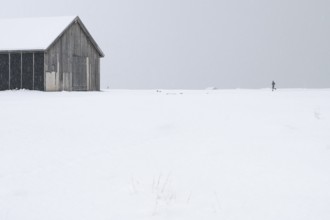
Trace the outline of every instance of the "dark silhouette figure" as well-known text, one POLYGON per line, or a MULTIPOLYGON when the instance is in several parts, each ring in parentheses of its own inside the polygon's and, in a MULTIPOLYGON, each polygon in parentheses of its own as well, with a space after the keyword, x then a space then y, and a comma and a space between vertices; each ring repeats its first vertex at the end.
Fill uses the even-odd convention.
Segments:
POLYGON ((276 90, 275 86, 275 82, 273 80, 272 82, 272 91, 276 90))

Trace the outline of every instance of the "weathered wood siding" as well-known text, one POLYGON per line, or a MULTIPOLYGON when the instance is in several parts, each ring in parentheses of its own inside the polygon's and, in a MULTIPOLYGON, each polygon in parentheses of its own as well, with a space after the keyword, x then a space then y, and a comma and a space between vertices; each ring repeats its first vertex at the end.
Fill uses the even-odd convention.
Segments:
POLYGON ((99 66, 100 60, 100 56, 94 46, 90 41, 81 27, 78 23, 73 23, 64 33, 49 49, 45 54, 45 72, 46 78, 45 82, 46 90, 52 91, 50 90, 59 91, 63 90, 70 91, 81 90, 96 91, 100 91, 100 70, 99 66), (80 66, 84 64, 84 68, 80 66))

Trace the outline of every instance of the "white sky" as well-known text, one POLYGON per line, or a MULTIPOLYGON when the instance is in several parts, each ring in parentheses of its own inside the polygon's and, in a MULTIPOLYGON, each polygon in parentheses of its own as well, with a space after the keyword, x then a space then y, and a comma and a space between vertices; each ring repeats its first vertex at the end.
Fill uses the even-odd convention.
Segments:
POLYGON ((79 15, 106 55, 101 66, 102 87, 129 89, 149 89, 164 88, 201 89, 212 86, 220 88, 260 88, 269 87, 272 80, 276 81, 278 87, 330 87, 330 0, 324 0, 162 0, 95 0, 91 1, 73 0, 58 0, 54 1, 38 0, 13 0, 2 2, 0 18, 48 16, 79 15))

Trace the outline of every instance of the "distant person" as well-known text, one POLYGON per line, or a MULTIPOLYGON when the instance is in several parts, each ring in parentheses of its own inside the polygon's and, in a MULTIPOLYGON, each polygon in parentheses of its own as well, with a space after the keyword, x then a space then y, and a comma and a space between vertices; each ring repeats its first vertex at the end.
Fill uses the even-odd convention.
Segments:
POLYGON ((275 82, 273 80, 272 82, 272 91, 276 90, 275 86, 275 82))

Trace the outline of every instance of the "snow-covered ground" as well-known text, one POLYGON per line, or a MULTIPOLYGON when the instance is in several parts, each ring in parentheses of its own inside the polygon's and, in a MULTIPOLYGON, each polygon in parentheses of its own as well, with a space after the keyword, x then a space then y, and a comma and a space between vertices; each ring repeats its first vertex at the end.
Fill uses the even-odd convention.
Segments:
POLYGON ((0 220, 65 220, 164 219, 283 220, 330 220, 330 90, 312 90, 292 89, 275 91, 265 90, 254 90, 160 91, 139 91, 111 90, 103 92, 68 92, 52 93, 21 91, 0 92, 0 220))

